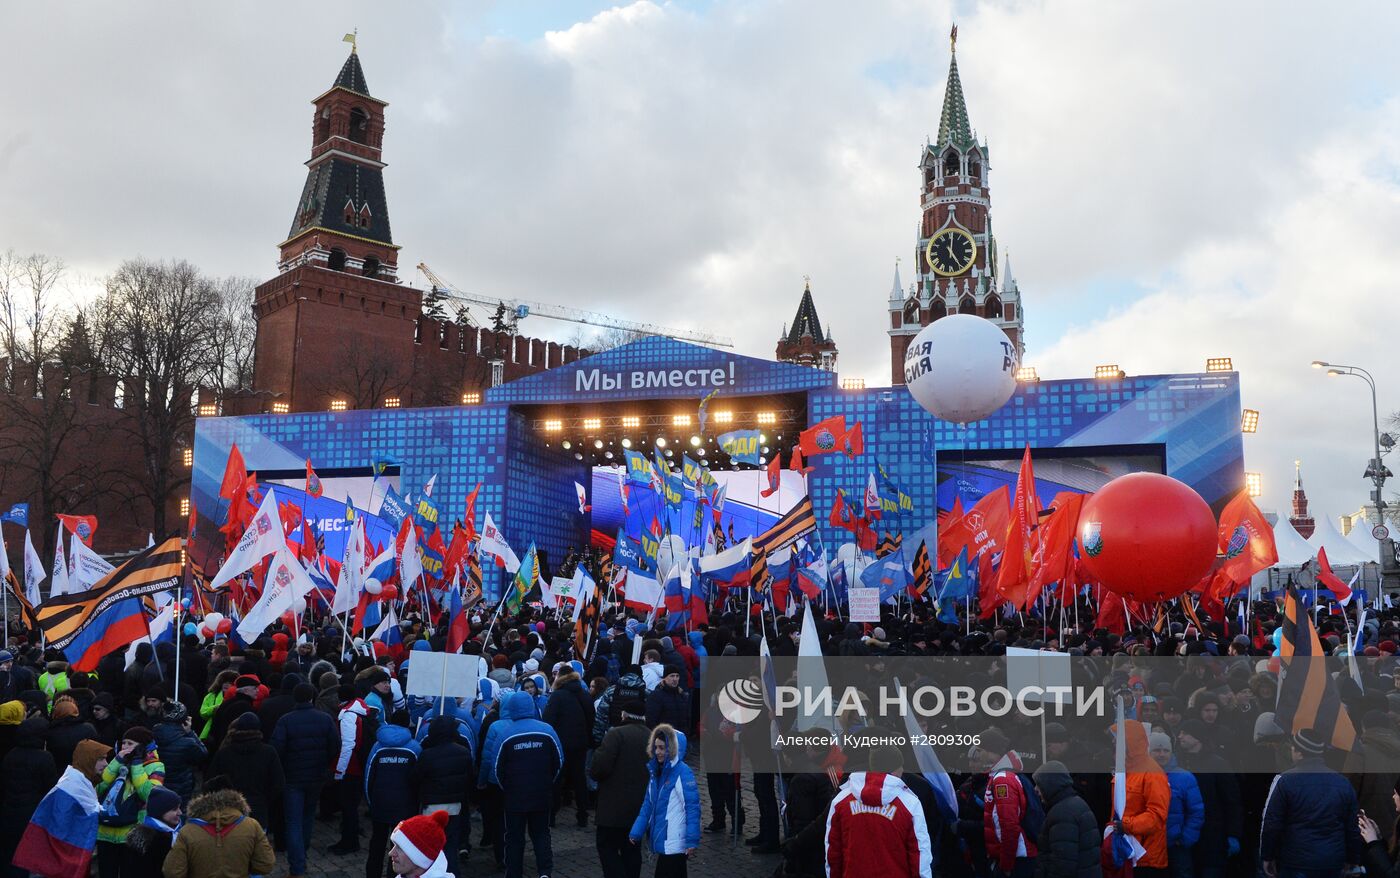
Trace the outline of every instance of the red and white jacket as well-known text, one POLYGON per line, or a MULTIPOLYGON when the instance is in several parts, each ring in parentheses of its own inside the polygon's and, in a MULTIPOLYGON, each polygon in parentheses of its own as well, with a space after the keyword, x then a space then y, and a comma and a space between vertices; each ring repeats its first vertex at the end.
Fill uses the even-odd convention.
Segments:
POLYGON ((984 796, 984 836, 988 860, 997 864, 1004 874, 1011 874, 1017 857, 1036 857, 1035 839, 1028 836, 1022 828, 1021 823, 1028 806, 1026 790, 1018 773, 1023 767, 1019 755, 1013 750, 1004 755, 994 766, 988 778, 984 796))
POLYGON ((825 840, 826 878, 931 878, 932 853, 930 840, 922 809, 916 796, 900 778, 890 774, 858 772, 851 774, 833 800, 828 813, 825 840))

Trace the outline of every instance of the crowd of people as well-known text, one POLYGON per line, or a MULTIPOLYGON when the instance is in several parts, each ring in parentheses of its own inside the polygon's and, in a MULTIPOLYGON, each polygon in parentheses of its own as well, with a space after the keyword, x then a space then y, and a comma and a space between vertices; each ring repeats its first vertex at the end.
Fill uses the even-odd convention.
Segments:
MULTIPOLYGON (((699 692, 711 656, 757 656, 764 636, 773 656, 796 656, 802 619, 782 616, 755 626, 740 613, 719 613, 687 632, 610 607, 585 657, 574 655, 574 629, 565 616, 528 605, 512 618, 477 617, 463 651, 478 658, 476 696, 440 699, 407 695, 407 673, 420 650, 444 650, 447 636, 413 617, 402 623, 402 653, 348 638, 333 623, 290 631, 278 623, 246 647, 222 637, 136 645, 107 655, 92 674, 72 671, 61 654, 15 635, 0 656, 0 858, 9 863, 41 799, 70 765, 88 777, 100 806, 95 858, 100 877, 270 875, 282 850, 290 876, 306 875, 316 820, 335 820, 340 837, 328 850, 346 856, 363 850, 365 876, 524 875, 527 839, 538 875, 572 874, 585 864, 556 863, 550 831, 561 818, 595 831, 597 868, 607 877, 638 876, 648 849, 657 876, 686 875, 688 860, 705 844, 743 870, 794 876, 1091 876, 1115 872, 1114 838, 1128 835, 1142 846, 1130 871, 1138 876, 1334 876, 1364 864, 1367 875, 1395 875, 1400 801, 1400 674, 1395 674, 1400 618, 1387 610, 1367 624, 1356 675, 1335 682, 1360 735, 1351 753, 1336 753, 1315 730, 1285 731, 1270 709, 1280 687, 1269 634, 1282 620, 1272 603, 1256 603, 1257 635, 1228 635, 1223 625, 1176 622, 1113 634, 1089 622, 1057 628, 1033 617, 947 622, 920 603, 865 626, 814 609, 820 649, 827 656, 996 656, 1013 646, 1120 657, 1136 695, 1132 717, 1112 730, 1123 739, 1127 762, 1122 791, 1114 788, 1111 738, 1086 742, 1053 721, 1045 726, 1045 748, 1012 745, 1017 717, 979 731, 968 769, 949 776, 950 802, 898 747, 878 746, 833 768, 827 753, 785 753, 786 771, 752 771, 774 749, 769 723, 733 724, 699 692), (1270 750, 1276 772, 1236 771, 1232 753, 1243 741, 1270 750), (1134 660, 1177 655, 1189 672, 1166 682, 1134 660), (698 735, 734 754, 727 765, 708 758, 697 781, 694 752, 698 735), (1073 771, 1093 746, 1109 752, 1103 772, 1073 771), (1216 655, 1235 660, 1226 667, 1193 660, 1216 655)), ((1343 649, 1347 623, 1324 617, 1318 626, 1324 648, 1343 649)))

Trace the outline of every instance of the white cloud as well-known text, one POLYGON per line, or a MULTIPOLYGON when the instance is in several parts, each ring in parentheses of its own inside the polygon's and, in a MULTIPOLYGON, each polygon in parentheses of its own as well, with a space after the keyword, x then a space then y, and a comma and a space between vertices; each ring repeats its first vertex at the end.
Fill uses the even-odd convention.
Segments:
MULTIPOLYGON (((196 10, 166 3, 23 6, 0 35, 0 80, 9 83, 0 146, 0 237, 6 246, 51 252, 93 276, 134 255, 188 258, 214 272, 269 276, 305 172, 311 98, 328 86, 344 57, 339 35, 357 24, 369 87, 390 103, 385 145, 390 212, 406 281, 420 259, 466 290, 586 306, 625 317, 732 333, 742 352, 768 356, 810 273, 819 311, 841 342, 843 371, 880 383, 889 376, 884 307, 893 257, 913 253, 920 144, 938 127, 952 0, 770 3, 630 3, 524 39, 529 14, 504 5, 342 3, 334 9, 254 3, 196 10)), ((1316 16, 1281 15, 1272 3, 1088 4, 1051 0, 956 5, 961 35, 959 60, 972 123, 991 142, 994 225, 1025 292, 1030 358, 1046 375, 1082 373, 1104 350, 1137 372, 1194 369, 1207 354, 1230 353, 1243 371, 1246 403, 1263 410, 1263 432, 1248 440, 1248 468, 1264 470, 1271 503, 1281 505, 1293 457, 1304 458, 1310 493, 1332 513, 1355 507, 1363 493, 1364 387, 1327 384, 1305 365, 1315 355, 1383 367, 1383 328, 1392 312, 1395 178, 1390 150, 1400 58, 1389 45, 1400 10, 1343 2, 1316 16)))

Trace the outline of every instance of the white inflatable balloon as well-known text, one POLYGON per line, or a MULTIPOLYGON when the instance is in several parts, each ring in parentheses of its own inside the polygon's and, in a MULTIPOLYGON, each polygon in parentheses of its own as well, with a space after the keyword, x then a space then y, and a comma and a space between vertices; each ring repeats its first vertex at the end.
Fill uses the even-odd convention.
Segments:
POLYGON ((369 593, 377 595, 382 592, 383 584, 377 579, 373 578, 365 579, 364 586, 364 590, 369 593))
POLYGON ((685 541, 678 535, 673 534, 660 540, 657 555, 657 572, 659 581, 664 581, 670 574, 672 568, 677 560, 683 560, 686 556, 685 541))
POLYGON ((1001 408, 1015 391, 1016 354, 1012 342, 1000 328, 986 319, 969 314, 953 314, 935 321, 921 330, 907 349, 904 366, 906 384, 910 393, 926 411, 943 420, 960 424, 982 420, 1001 408))

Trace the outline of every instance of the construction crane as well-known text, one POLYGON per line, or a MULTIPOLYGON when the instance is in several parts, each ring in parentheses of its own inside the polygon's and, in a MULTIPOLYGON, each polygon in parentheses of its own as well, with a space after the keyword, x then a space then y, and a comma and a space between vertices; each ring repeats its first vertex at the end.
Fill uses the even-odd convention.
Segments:
POLYGON ((420 262, 416 267, 429 281, 434 292, 465 304, 497 309, 503 306, 508 310, 513 324, 529 316, 534 316, 645 335, 660 336, 716 347, 733 348, 732 338, 705 333, 680 330, 653 324, 629 321, 590 311, 562 306, 514 299, 504 299, 464 291, 444 282, 426 263, 420 262))

